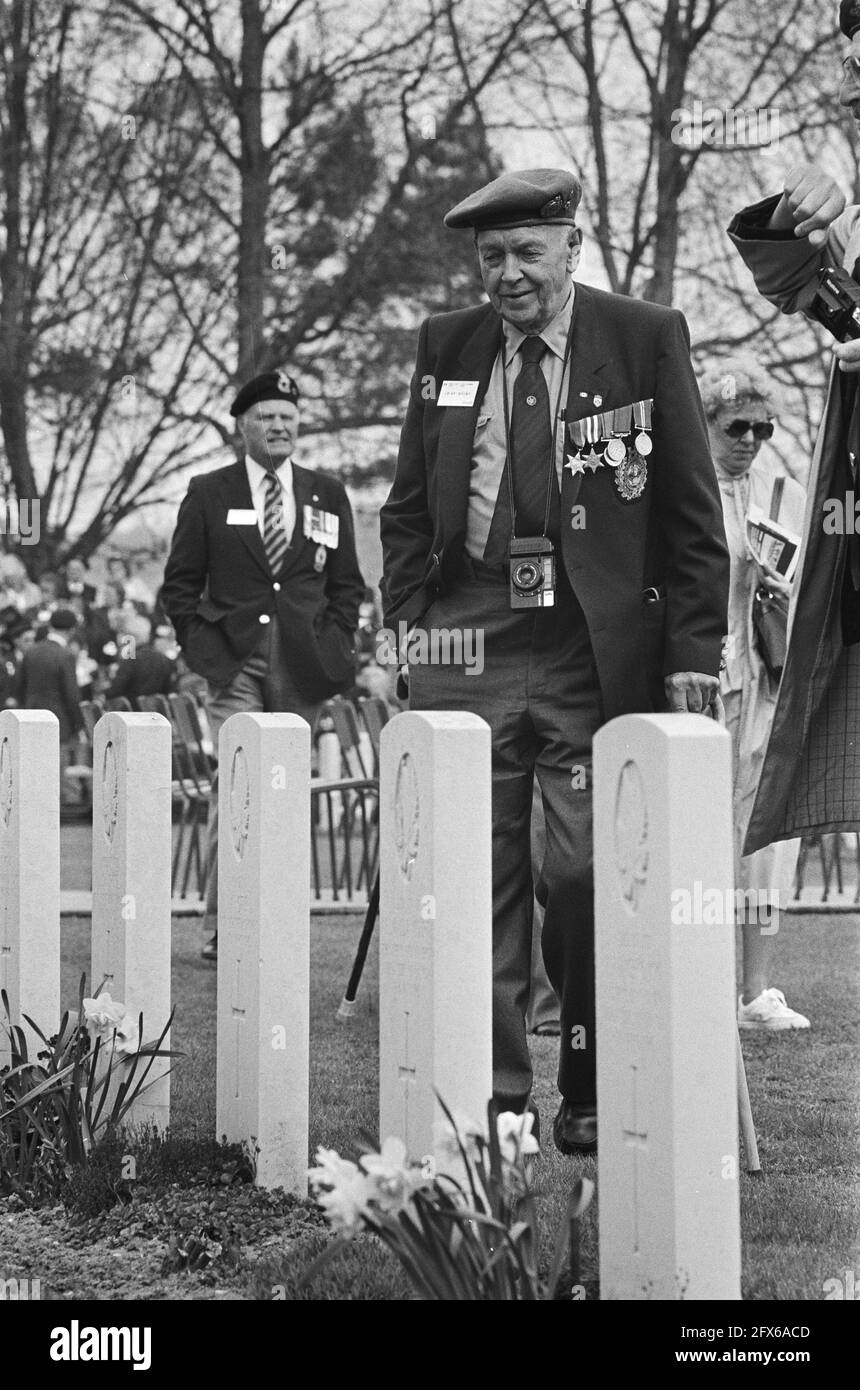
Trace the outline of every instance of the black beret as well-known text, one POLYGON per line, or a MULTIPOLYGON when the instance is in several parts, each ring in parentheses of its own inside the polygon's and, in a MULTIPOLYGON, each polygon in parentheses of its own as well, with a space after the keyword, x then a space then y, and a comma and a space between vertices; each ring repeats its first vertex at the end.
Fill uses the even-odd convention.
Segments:
POLYGON ((79 619, 76 613, 72 610, 59 608, 52 613, 49 620, 50 627, 58 631, 66 631, 77 627, 79 619))
POLYGON ((840 29, 846 37, 851 38, 860 27, 860 0, 841 0, 839 15, 840 29))
POLYGON ((266 400, 286 400, 297 406, 300 394, 296 381, 283 369, 278 369, 256 376, 240 389, 230 408, 230 413, 234 418, 242 415, 255 403, 266 400))
POLYGON ((575 224, 575 216, 582 192, 580 183, 574 174, 559 169, 536 169, 513 172, 503 175, 467 197, 446 214, 443 222, 450 228, 473 228, 477 231, 534 225, 575 224))

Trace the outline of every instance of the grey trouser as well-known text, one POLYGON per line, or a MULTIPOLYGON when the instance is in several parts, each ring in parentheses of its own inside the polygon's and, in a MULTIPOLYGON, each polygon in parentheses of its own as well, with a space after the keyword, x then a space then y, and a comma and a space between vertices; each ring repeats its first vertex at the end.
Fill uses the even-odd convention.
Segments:
POLYGON ((410 665, 410 708, 472 711, 489 723, 492 734, 493 930, 493 1062, 495 1095, 511 1109, 524 1106, 533 1080, 525 1024, 531 978, 532 912, 534 894, 544 907, 543 954, 548 976, 561 1002, 561 1044, 558 1088, 568 1102, 595 1103, 592 809, 592 737, 603 721, 603 706, 585 617, 562 572, 555 607, 511 611, 507 578, 502 568, 469 561, 462 579, 432 604, 420 623, 422 628, 469 629, 483 634, 483 670, 440 664, 410 665), (533 882, 530 836, 534 777, 538 776, 546 819, 546 849, 533 882))

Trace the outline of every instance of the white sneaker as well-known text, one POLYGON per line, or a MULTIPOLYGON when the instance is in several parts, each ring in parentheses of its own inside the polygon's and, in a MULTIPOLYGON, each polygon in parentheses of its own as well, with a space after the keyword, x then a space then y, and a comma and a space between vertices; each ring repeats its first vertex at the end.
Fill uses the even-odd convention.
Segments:
POLYGON ((738 998, 738 1024, 739 1028, 766 1030, 804 1029, 811 1027, 808 1018, 788 1007, 783 993, 774 987, 765 990, 749 1003, 744 1005, 742 995, 738 998))

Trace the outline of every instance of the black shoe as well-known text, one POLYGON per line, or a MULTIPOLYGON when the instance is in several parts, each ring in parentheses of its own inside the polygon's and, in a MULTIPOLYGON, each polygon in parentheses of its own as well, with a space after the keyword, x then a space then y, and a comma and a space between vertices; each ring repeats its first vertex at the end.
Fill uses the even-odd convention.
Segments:
POLYGON ((573 1104, 563 1100, 553 1122, 553 1140, 558 1151, 567 1157, 576 1154, 595 1154, 597 1147, 597 1120, 596 1109, 593 1105, 573 1104))
POLYGON ((201 952, 201 959, 212 961, 217 961, 218 955, 218 938, 216 933, 206 944, 201 952))

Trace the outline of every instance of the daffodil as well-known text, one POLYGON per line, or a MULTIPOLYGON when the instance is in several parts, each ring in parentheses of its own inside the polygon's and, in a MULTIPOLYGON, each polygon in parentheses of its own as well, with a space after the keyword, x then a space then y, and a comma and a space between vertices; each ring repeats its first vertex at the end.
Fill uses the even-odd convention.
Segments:
POLYGON ((109 993, 102 993, 96 997, 83 999, 84 1018, 89 1035, 93 1042, 100 1037, 105 1045, 112 1044, 117 1053, 135 1054, 138 1050, 139 1042, 139 1033, 137 1021, 126 1009, 126 1005, 118 1001, 114 1001, 109 993))
POLYGON ((534 1114, 528 1111, 523 1114, 504 1112, 498 1115, 497 1128, 500 1150, 503 1159, 512 1164, 516 1163, 519 1156, 526 1157, 539 1152, 539 1144, 531 1132, 534 1121, 534 1114))
POLYGON ((360 1165, 375 1184, 374 1204, 382 1211, 393 1214, 409 1208, 414 1192, 430 1183, 421 1166, 408 1164, 405 1144, 399 1138, 389 1137, 384 1142, 380 1153, 366 1153, 360 1160, 360 1165))

